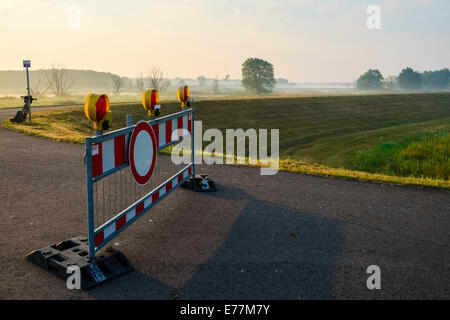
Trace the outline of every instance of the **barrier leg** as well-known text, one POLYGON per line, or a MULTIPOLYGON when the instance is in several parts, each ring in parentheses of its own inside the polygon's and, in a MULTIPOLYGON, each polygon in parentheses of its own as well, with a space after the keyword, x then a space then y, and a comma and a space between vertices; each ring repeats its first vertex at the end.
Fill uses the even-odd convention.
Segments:
POLYGON ((209 178, 206 174, 200 174, 192 177, 184 183, 181 187, 185 189, 192 190, 198 192, 213 192, 217 191, 217 188, 215 182, 209 178))
POLYGON ((72 275, 68 271, 69 266, 77 266, 80 270, 80 281, 81 289, 88 289, 132 271, 134 268, 124 254, 116 250, 107 250, 98 257, 92 260, 89 256, 88 239, 85 237, 76 237, 59 243, 36 250, 27 255, 26 259, 37 265, 63 279, 66 280, 72 275))
POLYGON ((181 187, 185 189, 192 190, 198 192, 213 192, 217 191, 216 185, 215 185, 214 181, 208 178, 206 174, 202 174, 196 175, 195 152, 195 116, 194 118, 195 113, 193 110, 192 115, 192 155, 193 170, 192 177, 184 183, 181 187))

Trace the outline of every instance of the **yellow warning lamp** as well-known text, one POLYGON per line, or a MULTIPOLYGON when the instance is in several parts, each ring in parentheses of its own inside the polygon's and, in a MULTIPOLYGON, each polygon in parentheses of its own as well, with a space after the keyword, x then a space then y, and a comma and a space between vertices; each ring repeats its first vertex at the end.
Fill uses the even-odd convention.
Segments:
POLYGON ((144 91, 142 95, 142 104, 144 108, 148 111, 148 115, 151 117, 156 117, 160 115, 160 110, 161 106, 159 104, 159 94, 157 90, 155 89, 149 89, 145 91, 144 91))
POLYGON ((84 110, 86 117, 94 123, 94 130, 107 130, 112 127, 112 113, 110 110, 110 104, 108 96, 104 94, 99 95, 95 94, 89 94, 87 98, 85 103, 84 110))
POLYGON ((189 108, 190 108, 190 99, 189 88, 186 84, 184 87, 180 87, 177 89, 177 93, 178 99, 181 103, 182 109, 189 108))

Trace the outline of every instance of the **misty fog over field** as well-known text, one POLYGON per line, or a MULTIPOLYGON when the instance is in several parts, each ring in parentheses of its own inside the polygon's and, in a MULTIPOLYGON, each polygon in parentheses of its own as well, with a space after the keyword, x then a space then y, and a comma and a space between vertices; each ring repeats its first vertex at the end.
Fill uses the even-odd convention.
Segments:
MULTIPOLYGON (((174 91, 176 87, 186 84, 190 86, 194 91, 200 94, 215 94, 225 95, 231 93, 244 93, 241 79, 223 79, 206 78, 206 82, 202 83, 197 79, 183 78, 169 78, 170 84, 166 91, 174 91), (217 92, 214 92, 215 81, 217 81, 217 92)), ((93 92, 108 92, 111 88, 110 73, 85 70, 68 70, 67 74, 68 78, 73 79, 74 83, 69 93, 74 95, 87 94, 93 92)), ((25 71, 0 71, 0 96, 17 96, 25 94, 26 86, 26 76, 25 71)), ((285 79, 278 79, 274 92, 282 93, 286 93, 312 89, 334 90, 353 89, 354 83, 298 83, 290 82, 285 79)), ((30 78, 31 88, 38 88, 44 91, 48 86, 48 80, 46 74, 49 70, 42 69, 38 70, 30 71, 30 78)), ((136 84, 136 78, 122 77, 124 84, 121 94, 140 94, 136 84)), ((45 92, 45 96, 52 96, 51 90, 45 92)))

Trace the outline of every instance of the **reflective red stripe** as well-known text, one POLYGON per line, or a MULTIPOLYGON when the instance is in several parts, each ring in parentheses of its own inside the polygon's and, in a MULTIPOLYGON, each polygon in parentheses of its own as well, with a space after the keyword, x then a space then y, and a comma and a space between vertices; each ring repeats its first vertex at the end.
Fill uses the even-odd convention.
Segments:
POLYGON ((104 232, 102 229, 102 231, 96 234, 94 238, 95 247, 96 246, 97 246, 103 242, 104 240, 104 232))
POLYGON ((166 192, 170 191, 172 188, 172 181, 171 181, 167 183, 166 186, 166 192))
POLYGON ((189 175, 193 174, 192 173, 192 167, 189 167, 188 172, 189 175))
POLYGON ((115 166, 117 167, 123 164, 125 164, 126 160, 125 143, 125 135, 124 135, 114 138, 114 148, 115 166))
POLYGON ((123 216, 119 218, 116 222, 116 231, 117 231, 121 228, 126 224, 126 214, 123 215, 123 216))
POLYGON ((152 202, 154 202, 158 200, 159 198, 159 190, 155 192, 152 196, 152 202))
POLYGON ((165 128, 166 132, 165 136, 166 140, 166 143, 170 143, 172 140, 172 120, 169 120, 165 122, 165 128))
POLYGON ((183 174, 179 174, 181 175, 178 175, 178 180, 177 180, 179 184, 183 179, 183 174))
POLYGON ((145 208, 144 206, 144 202, 140 203, 137 207, 136 205, 136 215, 140 214, 144 209, 145 208))

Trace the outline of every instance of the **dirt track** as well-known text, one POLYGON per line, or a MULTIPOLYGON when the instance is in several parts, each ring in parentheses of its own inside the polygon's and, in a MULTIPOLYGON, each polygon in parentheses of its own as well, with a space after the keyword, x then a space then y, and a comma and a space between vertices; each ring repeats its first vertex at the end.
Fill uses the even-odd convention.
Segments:
MULTIPOLYGON (((202 166, 197 170, 209 174, 221 188, 216 194, 201 194, 179 189, 114 240, 134 265, 136 271, 92 290, 83 292, 67 290, 64 282, 25 260, 25 255, 32 250, 76 236, 86 234, 85 178, 83 160, 84 147, 35 138, 12 132, 0 126, 0 211, 2 223, 0 227, 0 299, 171 299, 175 294, 185 299, 288 299, 331 298, 335 299, 424 298, 450 298, 450 192, 414 189, 280 172, 274 177, 260 176, 257 168, 222 166, 202 166), (382 289, 373 291, 366 288, 366 268, 373 264, 381 266, 382 289)), ((13 114, 13 110, 0 110, 0 119, 13 114)))

